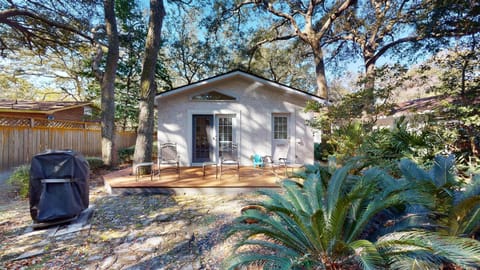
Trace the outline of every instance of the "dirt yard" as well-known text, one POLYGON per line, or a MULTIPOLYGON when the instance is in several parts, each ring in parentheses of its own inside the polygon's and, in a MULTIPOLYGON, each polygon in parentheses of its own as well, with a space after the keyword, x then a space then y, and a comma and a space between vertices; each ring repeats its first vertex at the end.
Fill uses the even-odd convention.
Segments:
POLYGON ((90 204, 94 214, 87 224, 80 226, 56 226, 40 230, 31 230, 32 221, 29 212, 28 200, 10 198, 0 205, 0 268, 11 269, 182 269, 222 269, 222 262, 231 252, 236 239, 224 239, 233 219, 240 215, 240 208, 258 196, 254 194, 230 195, 223 196, 213 195, 177 196, 167 195, 143 195, 115 196, 104 193, 102 176, 103 171, 91 176, 90 185, 90 204))

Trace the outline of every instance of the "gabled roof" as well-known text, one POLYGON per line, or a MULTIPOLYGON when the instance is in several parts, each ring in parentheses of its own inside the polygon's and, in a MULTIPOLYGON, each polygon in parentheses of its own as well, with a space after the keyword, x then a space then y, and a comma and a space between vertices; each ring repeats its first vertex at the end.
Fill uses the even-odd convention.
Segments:
POLYGON ((84 102, 62 101, 44 101, 40 102, 34 101, 14 100, 0 99, 0 112, 11 112, 28 113, 32 113, 51 114, 59 111, 81 107, 93 104, 90 102, 84 102))
POLYGON ((242 77, 254 81, 276 88, 280 89, 288 93, 299 95, 318 102, 324 103, 325 99, 313 94, 294 88, 288 86, 265 78, 259 76, 254 74, 237 69, 229 72, 212 77, 190 84, 178 87, 161 93, 157 94, 155 99, 166 97, 171 95, 176 94, 204 85, 228 79, 236 77, 242 77))

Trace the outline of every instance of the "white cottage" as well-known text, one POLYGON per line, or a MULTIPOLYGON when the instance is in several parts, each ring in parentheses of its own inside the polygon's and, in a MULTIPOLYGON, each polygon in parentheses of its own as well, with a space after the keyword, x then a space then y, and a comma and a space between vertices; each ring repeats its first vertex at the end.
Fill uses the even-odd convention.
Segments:
POLYGON ((314 163, 313 130, 307 126, 307 119, 311 118, 311 114, 303 112, 307 101, 325 102, 322 98, 239 70, 235 70, 227 73, 161 93, 156 96, 155 101, 158 112, 158 145, 168 142, 176 142, 181 166, 196 166, 201 165, 205 162, 218 162, 221 154, 219 148, 228 143, 234 143, 238 145, 238 157, 241 165, 252 165, 252 155, 257 154, 262 156, 275 154, 277 145, 288 145, 287 160, 293 163, 302 164, 314 163))

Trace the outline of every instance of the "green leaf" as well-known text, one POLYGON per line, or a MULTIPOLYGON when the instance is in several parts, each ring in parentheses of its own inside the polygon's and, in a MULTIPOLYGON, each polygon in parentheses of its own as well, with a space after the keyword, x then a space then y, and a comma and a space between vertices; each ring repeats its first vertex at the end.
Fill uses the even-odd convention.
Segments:
POLYGON ((349 244, 350 248, 352 249, 354 254, 359 260, 364 270, 373 270, 378 269, 383 267, 385 263, 381 255, 376 248, 374 244, 369 241, 365 240, 358 240, 349 244))

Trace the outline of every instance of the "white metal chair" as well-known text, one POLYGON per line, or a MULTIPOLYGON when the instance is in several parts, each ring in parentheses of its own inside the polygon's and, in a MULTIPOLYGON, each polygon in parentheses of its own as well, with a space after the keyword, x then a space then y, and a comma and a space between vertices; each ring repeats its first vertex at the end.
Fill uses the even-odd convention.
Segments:
POLYGON ((238 179, 240 176, 239 167, 238 152, 238 148, 237 144, 233 143, 227 143, 223 145, 222 144, 220 151, 220 178, 222 175, 224 170, 224 166, 230 167, 233 166, 235 170, 236 168, 238 179))
POLYGON ((287 176, 287 166, 288 160, 289 144, 287 143, 284 143, 280 144, 276 144, 274 147, 273 155, 267 155, 263 157, 264 168, 269 167, 273 170, 272 171, 275 175, 279 175, 276 171, 277 168, 283 168, 284 170, 284 175, 287 176))
POLYGON ((179 177, 180 173, 179 160, 180 158, 177 151, 177 145, 176 143, 172 143, 168 142, 170 143, 165 143, 161 144, 160 148, 159 155, 157 162, 159 176, 160 178, 162 167, 167 167, 162 169, 175 168, 179 177))

